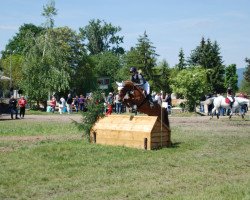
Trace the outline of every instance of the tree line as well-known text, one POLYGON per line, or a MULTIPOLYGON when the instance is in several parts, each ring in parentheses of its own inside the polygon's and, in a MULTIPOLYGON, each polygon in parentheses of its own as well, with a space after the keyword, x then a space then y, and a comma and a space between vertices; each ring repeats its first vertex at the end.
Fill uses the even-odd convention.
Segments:
MULTIPOLYGON (((5 47, 0 60, 0 69, 6 75, 12 74, 12 87, 23 91, 30 99, 38 102, 47 100, 48 96, 48 92, 56 92, 61 95, 71 92, 71 93, 80 94, 96 90, 98 87, 97 79, 100 77, 109 77, 111 84, 107 91, 115 90, 115 81, 120 81, 129 79, 129 67, 134 66, 141 70, 145 77, 149 82, 153 91, 163 91, 167 93, 174 92, 188 100, 189 109, 192 110, 195 104, 204 94, 211 93, 225 93, 227 87, 230 86, 236 91, 239 89, 237 85, 238 78, 236 72, 236 65, 232 64, 228 66, 224 65, 220 50, 219 44, 215 41, 202 37, 198 46, 191 53, 186 59, 182 47, 179 53, 179 63, 170 67, 166 60, 158 61, 158 54, 146 31, 142 35, 138 36, 137 43, 128 50, 125 50, 122 46, 124 37, 119 34, 121 27, 116 26, 99 19, 92 19, 86 26, 80 27, 78 32, 68 27, 54 27, 54 17, 58 14, 53 0, 44 6, 42 14, 45 19, 43 24, 38 26, 33 24, 23 24, 15 35, 5 47), (12 66, 11 73, 9 68, 10 62, 12 66)), ((247 66, 244 75, 244 79, 241 90, 244 92, 249 92, 250 84, 250 59, 246 58, 247 66)))

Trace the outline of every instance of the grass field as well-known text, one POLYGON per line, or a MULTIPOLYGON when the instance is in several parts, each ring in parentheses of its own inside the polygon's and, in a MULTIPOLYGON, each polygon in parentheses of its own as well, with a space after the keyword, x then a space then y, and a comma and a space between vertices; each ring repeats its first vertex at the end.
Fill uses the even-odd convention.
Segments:
POLYGON ((119 147, 104 146, 85 143, 80 136, 82 135, 66 116, 61 120, 58 116, 54 118, 47 115, 40 120, 32 120, 32 117, 20 120, 4 120, 0 122, 0 199, 198 199, 233 199, 246 200, 250 199, 250 120, 248 115, 244 122, 238 116, 229 121, 227 118, 209 120, 207 116, 203 117, 199 116, 177 117, 173 115, 170 119, 173 147, 152 151, 148 151, 119 147))

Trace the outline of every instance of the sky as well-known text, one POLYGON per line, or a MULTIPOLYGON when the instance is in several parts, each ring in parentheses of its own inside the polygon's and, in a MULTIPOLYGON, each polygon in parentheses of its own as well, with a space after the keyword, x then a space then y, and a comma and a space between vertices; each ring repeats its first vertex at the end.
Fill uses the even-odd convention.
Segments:
MULTIPOLYGON (((155 48, 157 54, 159 54, 158 61, 166 60, 171 67, 178 63, 178 55, 182 47, 186 59, 190 56, 191 51, 197 47, 203 37, 219 44, 221 55, 225 65, 236 64, 237 68, 246 68, 245 57, 250 58, 250 0, 125 0, 121 1, 117 0, 55 0, 55 6, 58 12, 55 18, 55 27, 67 26, 78 32, 80 27, 85 27, 93 19, 100 19, 115 26, 119 26, 123 29, 117 34, 124 37, 124 42, 121 46, 128 50, 138 42, 138 38, 146 31, 149 39, 155 48)), ((17 33, 20 26, 26 23, 32 23, 36 25, 41 25, 45 22, 45 18, 41 15, 43 8, 49 1, 45 0, 0 0, 0 51, 4 50, 7 43, 17 33)))

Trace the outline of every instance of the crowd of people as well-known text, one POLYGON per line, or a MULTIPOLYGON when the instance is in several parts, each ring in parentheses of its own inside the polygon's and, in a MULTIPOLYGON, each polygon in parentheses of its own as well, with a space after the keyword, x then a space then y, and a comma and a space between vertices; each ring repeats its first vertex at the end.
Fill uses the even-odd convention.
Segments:
POLYGON ((57 101, 55 97, 53 95, 47 108, 47 112, 51 112, 54 113, 57 109, 57 107, 60 114, 66 113, 70 114, 75 110, 76 112, 81 111, 86 111, 86 103, 89 98, 90 97, 86 97, 86 98, 82 95, 73 97, 71 94, 68 94, 67 98, 62 97, 57 101))
MULTIPOLYGON (((68 94, 67 98, 62 97, 57 101, 55 97, 53 95, 52 97, 47 108, 47 112, 51 112, 54 113, 57 109, 60 114, 61 114, 65 113, 72 114, 73 110, 75 112, 83 111, 83 112, 87 110, 87 103, 88 101, 91 97, 91 93, 85 97, 85 96, 81 95, 79 96, 77 95, 73 97, 71 94, 68 94)), ((104 107, 104 114, 109 115, 113 113, 120 114, 126 112, 126 107, 122 102, 122 100, 119 95, 119 94, 118 90, 116 93, 109 92, 107 96, 103 93, 102 92, 103 97, 104 107)), ((150 96, 151 99, 153 103, 158 103, 162 106, 162 102, 166 102, 168 106, 167 108, 170 109, 172 105, 171 100, 171 95, 169 94, 163 95, 162 91, 158 93, 153 92, 150 96)))

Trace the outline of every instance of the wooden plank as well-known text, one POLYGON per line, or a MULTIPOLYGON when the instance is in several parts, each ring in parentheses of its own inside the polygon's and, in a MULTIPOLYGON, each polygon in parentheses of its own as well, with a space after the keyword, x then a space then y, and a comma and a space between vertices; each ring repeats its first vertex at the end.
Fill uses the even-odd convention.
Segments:
POLYGON ((160 137, 151 137, 151 142, 154 142, 152 143, 156 142, 160 142, 161 140, 164 141, 168 141, 171 139, 167 136, 163 136, 162 138, 160 137))
POLYGON ((120 131, 112 130, 108 132, 105 130, 98 130, 96 136, 98 138, 112 138, 116 139, 133 140, 143 140, 143 138, 150 138, 150 133, 140 132, 142 133, 137 132, 125 131, 120 131))
POLYGON ((137 148, 144 149, 144 139, 143 141, 127 140, 117 140, 110 138, 111 139, 103 138, 102 139, 98 141, 97 139, 97 144, 111 145, 116 146, 121 146, 132 147, 137 148))
POLYGON ((163 133, 159 132, 152 132, 151 135, 151 137, 157 137, 162 135, 165 136, 169 136, 172 134, 169 132, 161 132, 163 133))

